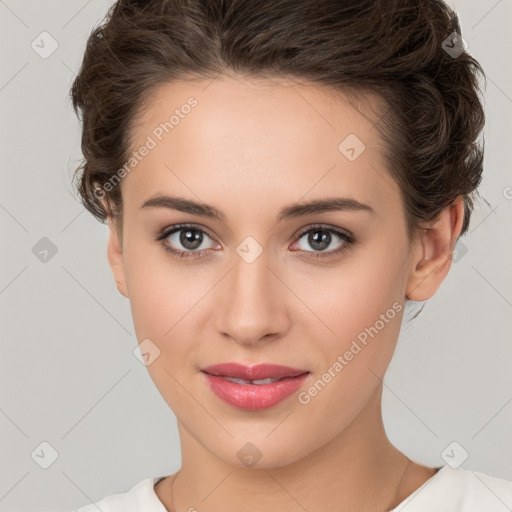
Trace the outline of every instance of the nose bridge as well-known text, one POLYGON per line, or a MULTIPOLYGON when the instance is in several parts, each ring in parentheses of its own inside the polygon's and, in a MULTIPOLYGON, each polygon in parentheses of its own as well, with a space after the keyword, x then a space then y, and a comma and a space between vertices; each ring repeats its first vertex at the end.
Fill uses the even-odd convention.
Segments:
POLYGON ((220 333, 228 335, 239 343, 251 344, 270 334, 277 334, 286 327, 286 303, 281 284, 269 267, 268 253, 252 240, 246 240, 237 247, 234 257, 234 265, 226 280, 222 292, 223 296, 219 301, 219 306, 217 318, 217 327, 220 333))

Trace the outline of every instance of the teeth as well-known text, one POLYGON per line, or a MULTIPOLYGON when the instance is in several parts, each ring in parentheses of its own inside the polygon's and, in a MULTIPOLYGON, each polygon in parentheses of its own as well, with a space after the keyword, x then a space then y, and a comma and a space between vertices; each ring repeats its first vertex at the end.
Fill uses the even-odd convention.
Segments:
POLYGON ((240 384, 247 385, 251 384, 256 385, 262 385, 272 383, 281 380, 281 378, 268 378, 264 379, 250 380, 235 378, 224 376, 223 378, 229 381, 240 384))
POLYGON ((233 378, 224 376, 223 378, 226 380, 236 383, 241 384, 250 384, 253 382, 248 380, 243 379, 233 378))
POLYGON ((280 378, 268 378, 264 379, 254 380, 251 382, 254 384, 260 385, 263 384, 267 384, 275 382, 281 380, 280 378))

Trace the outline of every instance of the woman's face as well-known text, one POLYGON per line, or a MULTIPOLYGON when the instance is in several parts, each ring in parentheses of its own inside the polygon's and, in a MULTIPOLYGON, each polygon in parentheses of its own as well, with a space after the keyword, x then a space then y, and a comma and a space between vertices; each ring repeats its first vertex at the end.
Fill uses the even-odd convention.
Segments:
POLYGON ((178 419, 181 437, 228 463, 240 466, 250 459, 256 467, 282 466, 301 459, 345 432, 379 389, 398 337, 413 258, 409 251, 404 214, 398 188, 386 171, 382 145, 368 108, 363 113, 321 87, 228 78, 167 85, 158 89, 133 132, 133 150, 138 152, 120 186, 124 202, 122 255, 112 229, 108 253, 120 292, 129 297, 137 338, 148 358, 150 376, 178 419), (279 384, 231 383, 223 377, 208 377, 203 369, 223 362, 251 366, 263 363, 287 366, 307 375, 279 384), (186 212, 171 208, 171 200, 149 201, 157 197, 178 197, 219 212, 219 217, 202 213, 199 207, 186 212), (301 210, 292 206, 338 198, 338 208, 301 210), (187 228, 168 234, 178 224, 187 224, 187 228), (165 248, 187 253, 181 258, 165 248), (210 384, 221 382, 215 393, 210 384))

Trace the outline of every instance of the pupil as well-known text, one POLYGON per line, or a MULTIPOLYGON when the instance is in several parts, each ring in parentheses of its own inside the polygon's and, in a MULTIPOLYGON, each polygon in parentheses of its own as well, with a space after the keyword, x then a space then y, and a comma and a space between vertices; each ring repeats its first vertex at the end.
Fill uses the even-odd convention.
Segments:
POLYGON ((180 242, 185 247, 190 250, 195 249, 201 245, 202 241, 202 235, 199 231, 192 229, 186 229, 181 232, 180 238, 180 242))
POLYGON ((309 242, 311 246, 317 250, 323 251, 328 247, 331 240, 331 235, 329 232, 321 230, 317 230, 310 233, 308 242, 309 242), (320 237, 317 233, 321 233, 320 237))

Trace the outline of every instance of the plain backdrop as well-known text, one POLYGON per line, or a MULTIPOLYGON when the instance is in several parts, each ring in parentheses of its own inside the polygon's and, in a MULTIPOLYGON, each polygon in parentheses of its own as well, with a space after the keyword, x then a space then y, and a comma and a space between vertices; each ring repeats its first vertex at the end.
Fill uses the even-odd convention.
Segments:
MULTIPOLYGON (((146 369, 132 353, 137 346, 128 301, 116 291, 106 255, 107 227, 96 221, 79 203, 70 180, 80 158, 80 127, 68 98, 69 87, 79 66, 88 35, 113 2, 109 0, 0 0, 0 155, 0 308, 0 511, 68 511, 116 492, 125 492, 141 479, 171 474, 180 467, 180 450, 175 418, 155 388, 146 369), (51 44, 59 46, 45 59, 39 53, 52 50, 51 44)), ((422 465, 446 465, 446 452, 465 459, 461 467, 512 480, 512 314, 512 175, 510 169, 512 107, 511 42, 512 0, 461 0, 448 3, 457 10, 468 50, 481 62, 489 79, 486 91, 485 172, 481 193, 491 206, 481 202, 475 209, 469 234, 461 240, 457 259, 441 288, 416 319, 403 326, 395 355, 384 380, 383 410, 385 426, 392 443, 422 465)))

